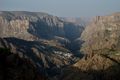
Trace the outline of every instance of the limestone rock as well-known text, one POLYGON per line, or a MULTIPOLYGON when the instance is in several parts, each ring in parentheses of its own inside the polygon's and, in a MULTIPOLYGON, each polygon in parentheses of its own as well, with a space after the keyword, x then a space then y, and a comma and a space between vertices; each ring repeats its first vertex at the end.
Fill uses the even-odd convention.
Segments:
POLYGON ((106 51, 110 51, 113 52, 115 51, 119 51, 120 49, 120 34, 119 36, 120 32, 120 13, 116 13, 111 15, 105 16, 98 16, 94 19, 93 20, 86 28, 83 32, 81 36, 81 39, 84 41, 83 46, 81 50, 85 52, 83 53, 105 53, 109 54, 110 53, 106 51))

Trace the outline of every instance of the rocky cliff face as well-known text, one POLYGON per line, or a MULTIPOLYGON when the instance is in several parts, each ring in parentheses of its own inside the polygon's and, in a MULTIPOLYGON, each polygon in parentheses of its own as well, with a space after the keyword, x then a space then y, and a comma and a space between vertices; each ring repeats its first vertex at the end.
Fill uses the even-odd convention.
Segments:
POLYGON ((82 25, 77 25, 74 23, 62 21, 61 19, 55 16, 50 15, 45 13, 38 12, 34 13, 36 12, 15 11, 11 12, 3 11, 4 12, 0 12, 0 37, 4 38, 5 37, 15 37, 21 39, 27 40, 29 41, 42 40, 40 39, 49 40, 56 40, 63 45, 67 47, 65 48, 71 49, 72 52, 75 52, 79 50, 81 44, 80 42, 82 41, 75 41, 80 37, 83 30, 84 29, 82 25), (79 44, 77 45, 73 46, 75 45, 73 44, 79 44), (73 48, 75 49, 72 49, 73 48))
POLYGON ((82 29, 82 26, 79 26, 79 27, 73 24, 66 24, 61 20, 57 17, 50 15, 49 15, 45 13, 40 13, 24 12, 17 12, 13 11, 15 12, 0 12, 0 25, 1 29, 0 34, 1 37, 15 37, 27 40, 28 38, 28 40, 32 40, 40 38, 47 39, 52 39, 56 36, 62 37, 70 39, 73 37, 76 36, 77 39, 78 35, 79 35, 80 38, 80 33, 82 29), (69 35, 72 37, 67 37, 70 33, 72 34, 72 32, 76 32, 77 36, 75 35, 69 35), (69 29, 68 27, 69 25, 69 29), (79 34, 78 32, 79 30, 79 34))
POLYGON ((62 21, 61 21, 56 17, 43 13, 39 13, 25 12, 1 12, 0 15, 0 19, 1 35, 3 37, 15 37, 20 38, 25 40, 29 39, 27 40, 33 40, 37 38, 50 38, 56 35, 57 36, 64 36, 64 32, 63 27, 64 25, 62 21))
POLYGON ((105 16, 98 16, 95 18, 93 20, 86 28, 83 32, 81 37, 85 43, 84 42, 82 50, 84 51, 84 52, 89 54, 90 53, 109 53, 107 54, 111 53, 111 54, 115 52, 113 51, 117 51, 114 53, 119 53, 120 47, 120 34, 119 36, 120 32, 120 13, 116 13, 111 15, 105 16), (109 51, 111 52, 108 52, 109 51))

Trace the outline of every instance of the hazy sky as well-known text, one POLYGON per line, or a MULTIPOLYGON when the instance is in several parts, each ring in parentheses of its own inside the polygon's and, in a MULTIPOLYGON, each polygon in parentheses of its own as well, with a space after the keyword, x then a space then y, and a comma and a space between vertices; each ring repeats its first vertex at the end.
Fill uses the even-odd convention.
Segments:
POLYGON ((27 11, 42 12, 46 12, 53 15, 64 17, 79 17, 84 16, 82 17, 88 16, 86 17, 100 15, 110 14, 116 12, 120 12, 120 0, 0 0, 0 10, 3 11, 8 10, 17 11, 15 10, 20 11, 27 11))

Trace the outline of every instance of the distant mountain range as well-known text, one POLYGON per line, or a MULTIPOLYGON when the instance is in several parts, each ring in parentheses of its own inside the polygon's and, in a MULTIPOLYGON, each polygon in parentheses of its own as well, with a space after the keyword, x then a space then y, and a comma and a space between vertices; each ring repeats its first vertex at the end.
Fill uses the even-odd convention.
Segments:
POLYGON ((90 18, 86 18, 78 17, 77 18, 73 17, 61 17, 59 18, 66 22, 73 23, 77 25, 84 26, 84 27, 90 22, 90 18))

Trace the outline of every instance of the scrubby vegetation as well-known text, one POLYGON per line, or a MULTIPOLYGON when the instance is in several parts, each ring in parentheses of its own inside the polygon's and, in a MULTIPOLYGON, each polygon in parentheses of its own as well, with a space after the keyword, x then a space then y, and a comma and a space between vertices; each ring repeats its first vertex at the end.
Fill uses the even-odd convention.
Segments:
POLYGON ((4 48, 0 48, 0 80, 45 80, 43 76, 39 75, 36 68, 35 67, 32 63, 32 62, 27 59, 20 58, 17 54, 15 54, 11 53, 9 49, 4 48))

